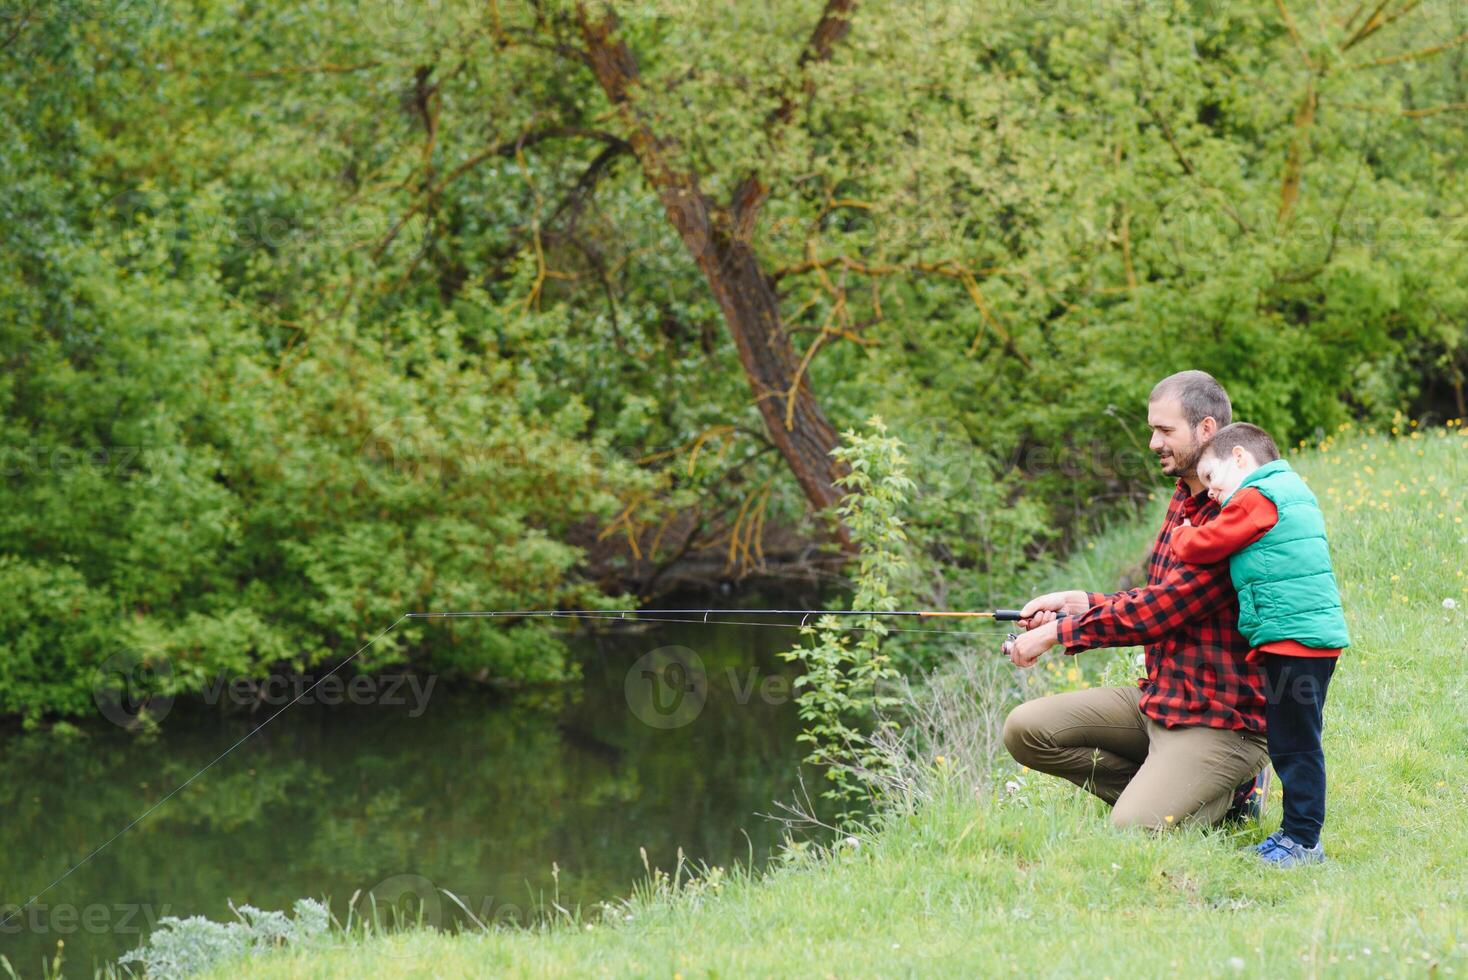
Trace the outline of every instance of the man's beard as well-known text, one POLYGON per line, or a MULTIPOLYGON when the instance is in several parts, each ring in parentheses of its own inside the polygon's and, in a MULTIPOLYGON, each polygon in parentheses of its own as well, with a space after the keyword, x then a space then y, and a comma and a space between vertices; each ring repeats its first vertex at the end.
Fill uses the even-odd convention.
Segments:
POLYGON ((1181 478, 1194 472, 1199 454, 1199 447, 1195 445, 1184 453, 1174 452, 1169 461, 1164 461, 1160 454, 1159 459, 1162 463, 1162 473, 1167 476, 1181 478))

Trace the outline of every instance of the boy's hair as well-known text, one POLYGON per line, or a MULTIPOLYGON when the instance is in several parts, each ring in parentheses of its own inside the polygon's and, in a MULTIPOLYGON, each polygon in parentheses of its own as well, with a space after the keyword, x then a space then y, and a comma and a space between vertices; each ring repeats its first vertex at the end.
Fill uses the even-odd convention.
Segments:
POLYGON ((1170 375, 1157 383, 1150 393, 1149 403, 1166 397, 1178 400, 1189 427, 1196 427, 1206 417, 1212 417, 1220 427, 1227 427, 1232 420, 1230 399, 1222 385, 1208 373, 1200 370, 1187 370, 1170 375))
POLYGON ((1252 455, 1261 465, 1280 459, 1281 455, 1274 441, 1264 429, 1249 423, 1241 422, 1227 425, 1214 434, 1200 450, 1199 458, 1210 458, 1221 459, 1229 455, 1235 447, 1242 447, 1252 455))

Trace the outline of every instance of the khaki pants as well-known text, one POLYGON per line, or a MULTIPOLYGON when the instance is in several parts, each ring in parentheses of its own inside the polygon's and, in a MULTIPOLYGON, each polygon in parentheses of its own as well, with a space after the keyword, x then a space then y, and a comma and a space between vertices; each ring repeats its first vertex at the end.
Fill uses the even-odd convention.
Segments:
POLYGON ((1089 689, 1040 698, 1017 706, 1006 719, 1002 738, 1013 758, 1031 769, 1063 777, 1113 805, 1111 821, 1117 827, 1139 826, 1160 829, 1198 822, 1210 825, 1218 822, 1231 804, 1235 789, 1267 764, 1266 737, 1262 734, 1194 726, 1166 727, 1141 713, 1138 687, 1089 689))

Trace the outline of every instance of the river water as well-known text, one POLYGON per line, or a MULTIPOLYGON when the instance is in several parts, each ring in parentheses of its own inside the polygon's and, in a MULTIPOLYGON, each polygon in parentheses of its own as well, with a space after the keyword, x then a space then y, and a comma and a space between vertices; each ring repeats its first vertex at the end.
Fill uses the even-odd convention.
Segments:
MULTIPOLYGON (((787 629, 668 624, 645 633, 576 637, 569 642, 583 666, 583 680, 560 688, 507 695, 423 677, 388 681, 293 706, 0 929, 0 949, 24 978, 38 975, 41 959, 64 941, 68 975, 91 976, 92 967, 138 945, 161 915, 231 918, 228 902, 285 910, 301 897, 327 898, 341 917, 354 892, 421 909, 426 920, 453 926, 460 914, 436 889, 453 891, 483 920, 522 920, 554 899, 568 908, 626 895, 645 874, 640 847, 654 866, 672 869, 679 846, 692 861, 762 863, 780 839, 780 825, 760 816, 796 794, 800 768, 799 723, 789 689, 793 669, 776 655, 798 634, 787 629)), ((231 713, 182 699, 171 707, 157 738, 138 738, 98 717, 79 738, 17 733, 0 737, 0 918, 66 871, 278 709, 231 713)))

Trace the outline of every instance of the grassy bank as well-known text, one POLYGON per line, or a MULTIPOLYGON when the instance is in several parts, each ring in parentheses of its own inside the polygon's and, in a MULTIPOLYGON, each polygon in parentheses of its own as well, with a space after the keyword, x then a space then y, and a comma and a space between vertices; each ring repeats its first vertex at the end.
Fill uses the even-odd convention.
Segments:
MULTIPOLYGON (((248 972, 259 977, 455 976, 564 974, 678 976, 1062 973, 1117 977, 1196 973, 1415 975, 1468 973, 1468 795, 1463 782, 1468 749, 1468 582, 1462 564, 1468 549, 1468 436, 1457 426, 1420 435, 1408 428, 1396 440, 1343 433, 1295 460, 1326 508, 1354 641, 1331 689, 1325 740, 1331 775, 1326 866, 1283 873, 1262 869, 1239 849, 1278 824, 1277 799, 1264 825, 1241 833, 1182 831, 1160 838, 1110 830, 1100 803, 1037 774, 978 799, 955 783, 934 802, 885 826, 873 839, 823 855, 801 856, 763 876, 724 875, 693 885, 648 887, 613 916, 584 914, 539 931, 498 930, 452 936, 428 932, 336 940, 325 948, 287 949, 252 961, 248 972)), ((1134 562, 1152 527, 1119 528, 1080 553, 1065 573, 1074 587, 1112 587, 1120 565, 1134 562)), ((1054 665, 1032 687, 1095 683, 1095 667, 1072 673, 1071 662, 1051 653, 1054 665)), ((1116 662, 1117 654, 1095 653, 1091 664, 1116 662)), ((217 975, 239 975, 238 963, 217 975)))

